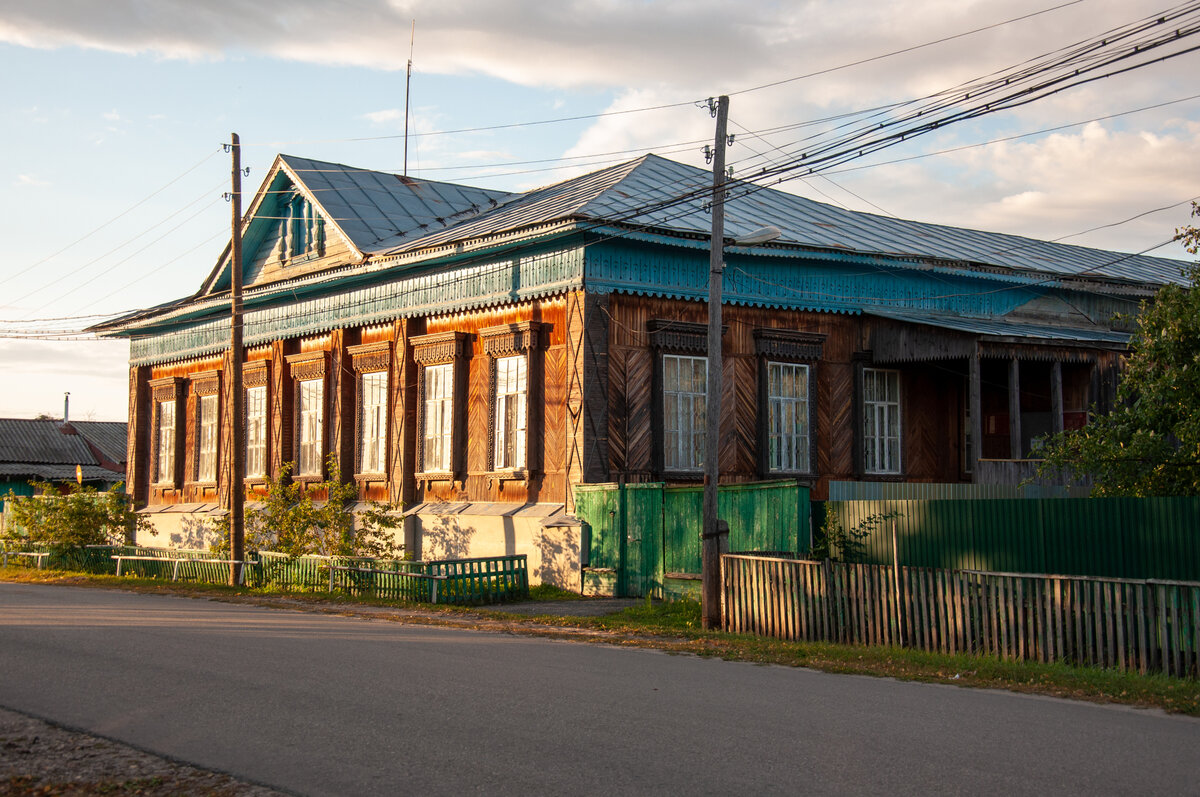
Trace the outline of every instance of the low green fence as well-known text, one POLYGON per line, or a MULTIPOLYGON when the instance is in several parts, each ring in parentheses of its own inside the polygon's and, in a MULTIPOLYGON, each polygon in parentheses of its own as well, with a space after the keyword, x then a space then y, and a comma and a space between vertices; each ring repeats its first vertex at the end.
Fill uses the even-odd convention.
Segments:
MULTIPOLYGON (((246 586, 309 590, 328 590, 393 599, 450 604, 484 604, 516 600, 529 596, 526 555, 422 562, 351 557, 291 556, 273 552, 259 552, 246 562, 244 579, 246 586)), ((11 552, 6 565, 107 574, 116 574, 119 555, 121 575, 212 583, 227 583, 231 565, 208 552, 126 546, 93 546, 82 549, 60 549, 52 546, 0 541, 0 551, 11 552), (17 553, 44 553, 44 557, 21 556, 17 553)))
MULTIPOLYGON (((844 528, 853 528, 869 516, 882 513, 897 513, 894 520, 901 564, 918 567, 1191 581, 1200 580, 1200 498, 1058 498, 1034 499, 873 501, 825 502, 824 511, 833 514, 844 528)), ((890 519, 865 540, 864 564, 892 564, 893 557, 890 519)))

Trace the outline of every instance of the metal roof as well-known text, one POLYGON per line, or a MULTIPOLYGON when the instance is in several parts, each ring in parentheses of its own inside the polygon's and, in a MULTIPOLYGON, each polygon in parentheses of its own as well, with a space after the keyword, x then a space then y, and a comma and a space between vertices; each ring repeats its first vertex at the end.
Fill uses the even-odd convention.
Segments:
POLYGON ((923 311, 910 312, 864 308, 865 315, 911 323, 928 325, 975 335, 1009 337, 1053 341, 1073 341, 1089 343, 1108 343, 1126 345, 1131 335, 1100 328, 1090 329, 1062 326, 1033 324, 999 318, 985 319, 946 315, 923 311))
MULTIPOLYGON (((1020 236, 963 229, 846 210, 778 190, 736 181, 730 184, 731 199, 725 204, 727 238, 737 239, 769 223, 781 229, 782 235, 768 247, 756 247, 754 253, 787 255, 787 245, 911 259, 945 261, 969 267, 998 267, 1036 275, 1081 276, 1145 283, 1183 283, 1180 261, 1041 241, 1020 236)), ((708 193, 712 178, 708 171, 653 155, 648 156, 511 198, 497 206, 445 229, 406 241, 382 254, 395 254, 570 219, 606 224, 624 224, 708 239, 711 229, 708 193)))
POLYGON ((279 159, 313 196, 328 218, 364 253, 374 253, 393 248, 402 241, 447 228, 467 216, 474 216, 512 195, 507 192, 414 178, 281 154, 279 159))
MULTIPOLYGON (((23 480, 36 479, 51 481, 76 481, 76 465, 67 465, 36 463, 8 463, 0 462, 0 477, 15 477, 23 480)), ((83 481, 88 482, 95 481, 112 482, 124 480, 126 474, 122 471, 114 471, 95 465, 81 465, 83 481)))

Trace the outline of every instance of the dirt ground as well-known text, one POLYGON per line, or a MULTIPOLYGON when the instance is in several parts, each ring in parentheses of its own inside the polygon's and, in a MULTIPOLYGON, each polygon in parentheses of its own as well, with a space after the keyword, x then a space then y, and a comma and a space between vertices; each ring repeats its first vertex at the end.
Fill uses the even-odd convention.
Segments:
POLYGON ((144 795, 148 797, 183 796, 243 797, 272 797, 280 792, 238 780, 230 776, 176 763, 113 741, 61 728, 16 712, 0 709, 0 794, 15 797, 54 795, 81 797, 96 795, 144 795))

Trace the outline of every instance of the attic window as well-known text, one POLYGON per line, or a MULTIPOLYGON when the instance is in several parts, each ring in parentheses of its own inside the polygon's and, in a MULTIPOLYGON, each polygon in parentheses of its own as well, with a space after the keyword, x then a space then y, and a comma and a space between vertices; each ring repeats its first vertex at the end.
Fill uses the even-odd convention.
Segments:
POLYGON ((282 262, 299 259, 323 256, 325 251, 324 220, 305 196, 297 192, 281 196, 279 238, 275 257, 282 262))

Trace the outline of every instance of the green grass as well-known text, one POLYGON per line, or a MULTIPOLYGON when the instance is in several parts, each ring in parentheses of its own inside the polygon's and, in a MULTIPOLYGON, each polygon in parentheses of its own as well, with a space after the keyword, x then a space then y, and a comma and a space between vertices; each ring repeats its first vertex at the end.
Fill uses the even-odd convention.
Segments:
MULTIPOLYGON (((504 613, 502 605, 483 612, 467 607, 418 604, 406 601, 275 588, 262 589, 61 572, 12 567, 0 570, 0 581, 70 584, 263 603, 286 599, 288 607, 353 614, 376 608, 411 609, 396 619, 488 629, 501 622, 506 632, 561 637, 563 628, 596 631, 588 640, 767 664, 804 667, 834 673, 851 673, 962 686, 1003 689, 1098 702, 1120 703, 1200 716, 1200 680, 1174 678, 1158 674, 1148 675, 1064 664, 1006 660, 980 656, 941 654, 887 646, 868 647, 815 642, 791 642, 703 629, 698 601, 641 602, 620 612, 600 617, 525 617, 504 613)), ((543 586, 530 589, 534 601, 581 600, 578 594, 543 586)))

